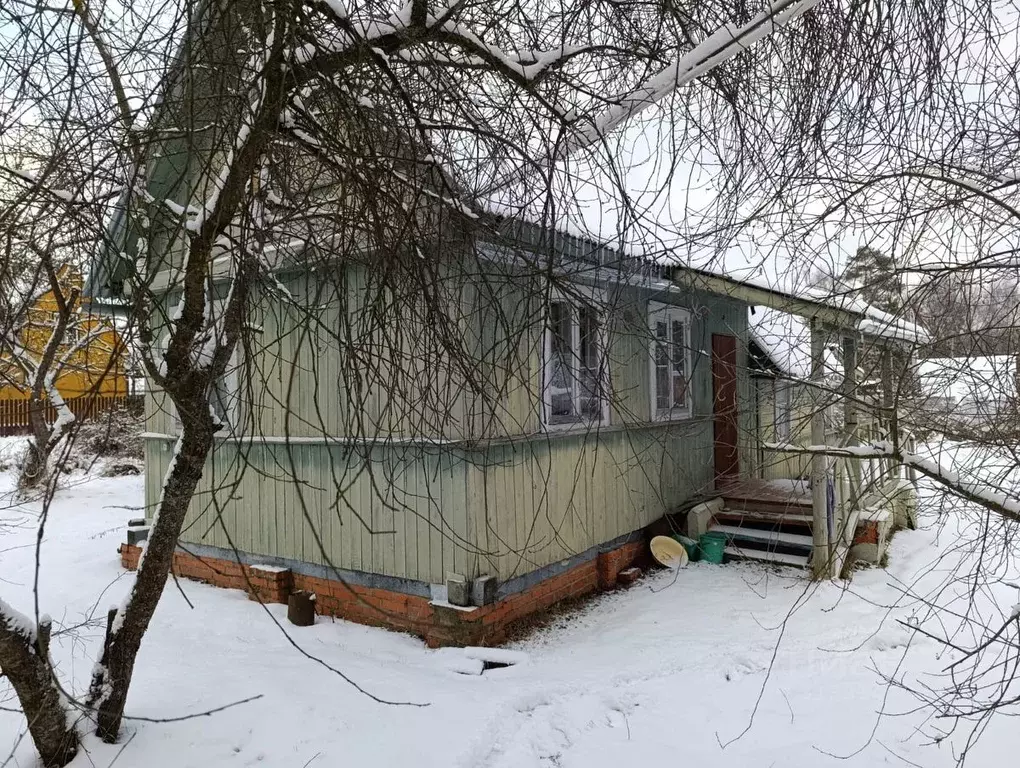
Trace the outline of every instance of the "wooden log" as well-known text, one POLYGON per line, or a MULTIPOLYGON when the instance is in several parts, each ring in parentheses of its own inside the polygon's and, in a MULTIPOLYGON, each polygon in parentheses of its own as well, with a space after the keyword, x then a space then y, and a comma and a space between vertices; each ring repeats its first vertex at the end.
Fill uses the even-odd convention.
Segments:
POLYGON ((307 591, 300 590, 290 593, 288 600, 288 620, 296 626, 312 626, 315 621, 315 603, 316 597, 314 593, 307 591))

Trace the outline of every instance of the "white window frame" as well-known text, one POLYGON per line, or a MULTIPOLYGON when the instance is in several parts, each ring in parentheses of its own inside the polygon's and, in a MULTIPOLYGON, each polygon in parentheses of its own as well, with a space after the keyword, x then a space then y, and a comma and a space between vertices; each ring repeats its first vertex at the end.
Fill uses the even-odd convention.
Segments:
MULTIPOLYGON (((649 348, 649 369, 650 419, 655 422, 665 422, 683 420, 691 418, 693 411, 693 395, 691 385, 692 376, 691 325, 692 313, 687 309, 679 306, 649 301, 648 306, 648 326, 650 335, 649 348), (662 410, 658 406, 656 346, 658 342, 656 335, 656 325, 664 319, 667 324, 668 346, 673 347, 673 321, 683 322, 684 334, 682 345, 684 353, 685 401, 683 407, 672 406, 662 410)), ((670 373, 670 387, 672 392, 673 372, 670 373)))
POLYGON ((606 317, 602 309, 604 302, 602 294, 598 291, 582 294, 581 298, 565 296, 556 291, 551 291, 543 310, 541 384, 541 424, 546 431, 586 430, 595 427, 607 426, 610 420, 609 401, 610 381, 607 352, 608 340, 606 317), (550 386, 553 332, 550 323, 550 307, 551 303, 566 303, 570 310, 571 347, 572 355, 571 367, 572 401, 577 416, 571 419, 557 420, 552 415, 552 395, 550 386), (578 310, 582 306, 596 312, 598 355, 598 370, 597 393, 599 401, 599 418, 579 415, 581 395, 578 385, 578 370, 580 342, 580 325, 578 321, 578 310))

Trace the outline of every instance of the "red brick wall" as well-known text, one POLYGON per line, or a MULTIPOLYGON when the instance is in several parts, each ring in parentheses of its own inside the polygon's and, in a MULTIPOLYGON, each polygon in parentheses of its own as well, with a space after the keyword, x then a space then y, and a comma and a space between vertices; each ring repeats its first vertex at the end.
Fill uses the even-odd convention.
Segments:
MULTIPOLYGON (((251 598, 265 602, 286 603, 291 590, 303 590, 316 593, 316 613, 365 624, 407 631, 422 637, 432 646, 497 644, 505 639, 507 631, 513 623, 550 607, 559 601, 614 587, 618 574, 644 557, 646 542, 636 541, 600 554, 596 557, 493 604, 464 611, 431 604, 430 599, 388 590, 346 584, 340 580, 318 578, 288 571, 268 571, 223 559, 203 558, 179 551, 174 554, 173 569, 175 574, 218 586, 245 590, 251 598)), ((120 553, 123 566, 130 570, 137 568, 141 548, 122 543, 120 553)))

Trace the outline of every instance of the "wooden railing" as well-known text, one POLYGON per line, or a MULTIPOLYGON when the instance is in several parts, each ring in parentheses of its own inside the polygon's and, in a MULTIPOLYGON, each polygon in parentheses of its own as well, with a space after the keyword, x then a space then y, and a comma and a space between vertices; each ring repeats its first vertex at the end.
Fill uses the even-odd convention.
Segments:
MULTIPOLYGON (((84 421, 95 419, 115 407, 121 406, 140 411, 143 395, 119 395, 117 396, 87 396, 66 399, 66 403, 78 419, 84 421)), ((8 400, 0 400, 0 436, 29 434, 31 430, 29 418, 29 399, 8 400)), ((46 405, 46 420, 51 423, 57 418, 56 408, 51 405, 46 405)))
MULTIPOLYGON (((829 514, 828 537, 831 545, 833 576, 839 576, 850 552, 861 515, 870 512, 870 501, 880 497, 892 481, 916 481, 916 473, 895 459, 882 457, 827 456, 826 471, 829 514)), ((861 444, 884 443, 889 439, 888 431, 877 422, 860 431, 859 440, 861 444)), ((915 438, 911 433, 901 430, 899 436, 901 449, 909 454, 916 451, 915 438)))

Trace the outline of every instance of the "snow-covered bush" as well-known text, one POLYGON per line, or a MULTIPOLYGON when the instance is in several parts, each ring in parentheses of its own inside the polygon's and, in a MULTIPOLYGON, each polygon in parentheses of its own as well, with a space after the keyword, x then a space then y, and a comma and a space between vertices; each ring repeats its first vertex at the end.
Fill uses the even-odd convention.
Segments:
POLYGON ((72 443, 64 454, 59 465, 63 472, 87 471, 97 468, 105 475, 140 474, 143 468, 144 442, 141 436, 142 416, 136 410, 125 407, 116 407, 91 420, 81 423, 72 438, 72 443))

